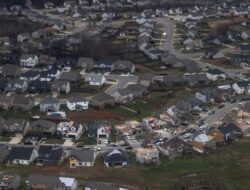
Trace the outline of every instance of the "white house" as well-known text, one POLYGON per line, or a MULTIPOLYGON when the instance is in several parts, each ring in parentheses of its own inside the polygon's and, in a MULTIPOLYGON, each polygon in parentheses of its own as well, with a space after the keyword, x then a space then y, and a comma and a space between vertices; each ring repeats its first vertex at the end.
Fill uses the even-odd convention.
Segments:
POLYGON ((62 122, 58 124, 57 129, 57 133, 61 135, 63 138, 67 138, 77 140, 80 138, 83 133, 83 128, 81 124, 80 123, 76 123, 72 121, 68 122, 62 122))
POLYGON ((20 61, 20 65, 26 67, 33 67, 37 65, 38 63, 38 56, 35 55, 25 54, 23 56, 22 54, 20 61))
POLYGON ((240 81, 238 82, 233 84, 232 87, 234 91, 238 94, 244 94, 246 92, 250 93, 250 82, 248 81, 240 81))
POLYGON ((92 72, 90 73, 88 73, 85 78, 85 81, 89 83, 90 85, 95 86, 99 86, 103 85, 106 81, 106 77, 105 79, 104 75, 100 74, 96 74, 92 72))
POLYGON ((205 89, 201 90, 195 93, 195 97, 200 101, 203 103, 207 103, 213 101, 212 90, 210 89, 205 89))
POLYGON ((225 80, 226 76, 227 75, 223 72, 217 69, 211 69, 207 71, 206 75, 209 80, 215 81, 221 79, 221 80, 225 80))
POLYGON ((67 102, 67 108, 71 111, 80 111, 88 109, 89 105, 89 101, 82 97, 72 97, 68 99, 67 102))
POLYGON ((38 152, 32 147, 12 147, 10 151, 8 156, 7 157, 6 161, 11 164, 29 165, 30 164, 38 157, 38 152))
POLYGON ((248 11, 249 13, 248 8, 249 7, 237 7, 239 8, 235 8, 234 11, 234 15, 237 16, 244 15, 248 15, 248 11))

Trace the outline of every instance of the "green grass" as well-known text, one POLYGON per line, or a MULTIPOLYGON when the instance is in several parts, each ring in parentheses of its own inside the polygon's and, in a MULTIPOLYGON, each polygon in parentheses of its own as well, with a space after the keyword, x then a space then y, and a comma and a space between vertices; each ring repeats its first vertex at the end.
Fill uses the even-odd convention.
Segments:
POLYGON ((9 142, 11 139, 8 137, 4 136, 0 136, 0 142, 9 142))
POLYGON ((29 118, 30 116, 31 115, 27 112, 20 111, 4 110, 0 110, 0 117, 9 118, 25 119, 29 118))

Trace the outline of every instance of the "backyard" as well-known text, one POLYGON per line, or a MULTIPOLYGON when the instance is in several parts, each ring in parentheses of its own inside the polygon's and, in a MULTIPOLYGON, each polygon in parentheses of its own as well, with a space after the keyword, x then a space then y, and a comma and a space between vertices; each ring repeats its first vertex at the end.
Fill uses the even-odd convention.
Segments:
POLYGON ((229 190, 233 189, 242 190, 248 190, 250 185, 250 166, 249 162, 250 156, 250 138, 246 138, 217 149, 214 153, 207 155, 191 155, 170 161, 166 159, 161 158, 161 164, 157 166, 141 166, 132 159, 128 168, 111 169, 104 167, 101 159, 97 159, 95 167, 91 168, 86 168, 70 169, 67 163, 64 163, 63 166, 50 166, 46 167, 32 166, 7 166, 1 165, 1 171, 7 170, 10 172, 18 173, 25 178, 31 173, 58 175, 65 175, 67 174, 72 177, 75 177, 83 183, 89 180, 106 181, 104 182, 116 183, 127 186, 131 189, 150 190, 164 190, 173 189, 177 190, 196 185, 201 187, 204 186, 209 187, 206 189, 218 189, 229 190))

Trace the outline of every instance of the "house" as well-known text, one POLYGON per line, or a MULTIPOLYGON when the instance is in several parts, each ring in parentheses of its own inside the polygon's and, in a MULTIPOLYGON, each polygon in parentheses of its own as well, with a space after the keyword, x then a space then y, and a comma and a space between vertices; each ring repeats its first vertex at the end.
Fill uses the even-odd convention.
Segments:
MULTIPOLYGON (((77 59, 70 57, 61 57, 57 59, 56 64, 58 69, 62 72, 66 72, 66 73, 71 71, 71 69, 75 67, 77 63, 77 59)), ((71 78, 69 77, 74 75, 72 74, 76 74, 75 71, 74 72, 70 74, 65 76, 67 79, 71 78)), ((64 43, 59 45, 59 46, 64 45, 65 42, 62 42, 64 43)))
POLYGON ((126 73, 133 73, 135 70, 134 62, 133 64, 131 61, 122 60, 118 60, 114 62, 114 70, 115 72, 126 73))
POLYGON ((159 150, 154 146, 150 145, 145 147, 140 147, 135 150, 136 160, 137 161, 142 164, 146 164, 157 163, 159 162, 159 150))
POLYGON ((12 79, 14 80, 9 80, 6 86, 6 87, 5 91, 8 92, 12 92, 23 93, 28 89, 28 85, 27 81, 16 79, 12 79))
POLYGON ((39 93, 46 92, 46 93, 50 92, 50 88, 48 82, 44 81, 36 80, 37 81, 32 81, 29 83, 28 92, 31 93, 39 93))
POLYGON ((57 80, 53 81, 53 82, 51 86, 51 92, 56 95, 67 94, 70 92, 70 82, 68 81, 60 80, 57 80))
POLYGON ((214 99, 213 94, 211 89, 203 89, 199 90, 199 91, 195 93, 195 97, 200 101, 203 103, 210 103, 214 101, 214 99))
POLYGON ((214 50, 206 52, 205 51, 205 55, 204 55, 206 59, 221 59, 225 57, 225 55, 217 49, 214 49, 214 50))
POLYGON ((88 73, 85 78, 85 80, 89 85, 94 86, 99 86, 103 85, 106 81, 106 77, 105 79, 104 75, 100 74, 96 74, 92 72, 90 73, 88 73))
POLYGON ((96 154, 94 150, 82 148, 83 149, 72 149, 70 155, 70 168, 85 167, 93 167, 95 162, 96 154))
POLYGON ((233 10, 235 11, 233 12, 235 16, 241 16, 248 15, 249 11, 248 12, 248 7, 237 7, 233 10))
POLYGON ((57 98, 51 97, 47 97, 43 99, 40 103, 40 111, 43 112, 58 112, 60 109, 60 102, 57 98))
POLYGON ((31 54, 23 54, 21 57, 20 61, 20 65, 26 67, 33 67, 37 65, 38 63, 38 56, 31 54))
POLYGON ((106 93, 99 93, 95 95, 92 98, 91 102, 92 106, 96 107, 100 107, 101 108, 107 106, 113 106, 115 105, 115 101, 114 97, 113 97, 106 93))
POLYGON ((39 80, 41 81, 45 81, 50 82, 54 80, 59 78, 60 76, 60 71, 57 69, 53 67, 49 69, 40 73, 40 75, 39 80))
POLYGON ((67 99, 67 108, 71 111, 81 111, 85 110, 89 108, 89 101, 83 97, 77 96, 73 96, 67 99))
POLYGON ((206 150, 207 149, 214 149, 216 145, 215 142, 216 144, 215 138, 212 136, 208 135, 204 133, 199 133, 195 135, 192 143, 193 147, 194 150, 200 153, 204 153, 206 150))
POLYGON ((77 140, 82 136, 83 132, 83 128, 81 124, 80 123, 76 123, 76 122, 71 121, 69 122, 62 122, 58 124, 57 129, 57 136, 59 136, 63 138, 68 138, 73 140, 77 140))
POLYGON ((77 67, 83 68, 86 72, 87 71, 91 70, 94 64, 94 60, 92 58, 84 57, 80 57, 78 60, 77 67))
POLYGON ((108 140, 110 131, 109 127, 102 123, 96 122, 94 122, 89 124, 87 129, 88 133, 88 137, 91 138, 97 138, 98 145, 99 144, 105 143, 103 142, 106 140, 108 140))
POLYGON ((186 81, 183 76, 179 75, 167 75, 163 77, 163 81, 161 81, 165 84, 163 85, 170 86, 174 86, 172 87, 180 86, 184 85, 186 82, 186 81))
POLYGON ((248 93, 249 93, 250 87, 250 82, 248 81, 241 81, 234 83, 232 86, 232 87, 236 94, 243 94, 247 92, 248 93))
POLYGON ((158 148, 161 154, 164 156, 168 157, 169 159, 173 159, 177 157, 182 157, 183 155, 184 154, 190 152, 190 145, 187 143, 182 139, 178 137, 175 137, 165 142, 161 145, 158 148))
POLYGON ((230 100, 233 94, 233 89, 232 91, 231 85, 223 85, 221 86, 220 86, 216 88, 215 87, 212 91, 212 93, 214 97, 214 101, 217 102, 221 102, 221 101, 225 102, 230 100))
POLYGON ((142 86, 149 87, 150 86, 153 80, 153 78, 152 74, 146 73, 139 76, 139 84, 144 85, 142 86))
POLYGON ((71 85, 78 85, 81 79, 81 76, 79 72, 73 71, 69 71, 71 72, 65 72, 61 73, 60 78, 62 80, 69 81, 71 85))
POLYGON ((128 189, 121 187, 118 185, 111 184, 107 183, 100 182, 90 181, 92 182, 88 182, 85 187, 84 190, 128 190, 128 189))
POLYGON ((19 75, 21 71, 18 65, 10 64, 6 64, 2 66, 2 75, 4 78, 8 77, 13 78, 19 76, 19 75))
POLYGON ((186 79, 186 80, 188 84, 188 85, 192 87, 205 85, 209 83, 209 81, 206 75, 206 74, 201 73, 197 73, 197 74, 184 75, 184 79, 186 79))
POLYGON ((133 100, 133 95, 132 91, 126 88, 122 89, 119 89, 115 92, 114 92, 112 96, 115 98, 115 102, 117 103, 124 104, 133 100))
POLYGON ((29 33, 20 33, 22 34, 18 34, 17 37, 17 41, 20 43, 22 43, 29 40, 31 38, 31 34, 29 33))
POLYGON ((46 137, 53 137, 56 131, 56 123, 50 121, 39 119, 40 120, 33 121, 30 126, 30 128, 28 133, 29 135, 43 138, 46 137))
POLYGON ((26 165, 30 165, 38 156, 38 152, 32 147, 25 147, 22 146, 18 147, 12 147, 10 151, 8 157, 7 155, 6 162, 9 164, 15 164, 26 165))
POLYGON ((5 94, 0 94, 0 108, 4 109, 5 110, 6 110, 12 107, 13 103, 13 97, 4 95, 5 94))
POLYGON ((11 190, 18 190, 20 188, 21 180, 20 176, 16 174, 12 174, 1 172, 0 173, 0 189, 11 190))
POLYGON ((36 163, 39 165, 58 165, 62 163, 66 155, 65 154, 62 147, 58 146, 52 146, 44 145, 40 145, 38 151, 38 156, 36 160, 36 163))
POLYGON ((131 84, 133 85, 128 85, 127 88, 129 90, 133 93, 133 97, 136 98, 142 97, 148 94, 147 86, 146 88, 144 85, 140 84, 131 84))
POLYGON ((218 130, 222 133, 224 137, 224 141, 228 141, 236 139, 237 137, 241 137, 243 134, 240 128, 234 123, 225 123, 218 127, 218 130))
POLYGON ((113 150, 106 152, 103 157, 104 159, 104 163, 106 167, 123 167, 128 166, 128 158, 126 153, 121 150, 117 149, 113 149, 113 150))
POLYGON ((26 135, 28 132, 30 127, 30 123, 24 119, 17 119, 13 118, 9 118, 5 121, 4 126, 4 132, 12 136, 17 136, 21 137, 26 135))
POLYGON ((36 71, 35 71, 30 70, 26 72, 21 74, 19 77, 20 80, 29 81, 33 81, 37 80, 40 76, 40 72, 36 71))
POLYGON ((112 61, 106 60, 101 60, 103 61, 98 61, 93 65, 93 69, 94 71, 105 72, 112 72, 114 69, 114 65, 112 61))
POLYGON ((207 78, 212 81, 223 80, 225 80, 226 76, 226 74, 218 69, 209 69, 206 74, 207 78))
POLYGON ((47 176, 37 175, 33 174, 35 175, 29 175, 28 179, 26 181, 26 190, 54 190, 58 189, 63 190, 76 190, 78 186, 78 182, 75 178, 63 177, 58 177, 46 175, 47 176))

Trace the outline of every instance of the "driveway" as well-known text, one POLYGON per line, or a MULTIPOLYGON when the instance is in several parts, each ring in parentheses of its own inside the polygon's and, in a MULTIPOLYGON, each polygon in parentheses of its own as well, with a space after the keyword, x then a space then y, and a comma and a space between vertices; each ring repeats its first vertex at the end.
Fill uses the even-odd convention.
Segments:
POLYGON ((204 119, 204 123, 208 123, 206 124, 210 125, 214 124, 221 121, 219 120, 228 113, 232 111, 234 109, 238 108, 239 106, 239 102, 234 102, 236 103, 230 103, 226 104, 223 108, 217 108, 214 113, 215 114, 209 115, 204 119))
POLYGON ((23 137, 24 136, 17 136, 13 137, 10 141, 9 144, 18 144, 22 141, 23 137))
POLYGON ((72 139, 66 139, 62 146, 70 147, 73 146, 74 143, 70 140, 72 139))

